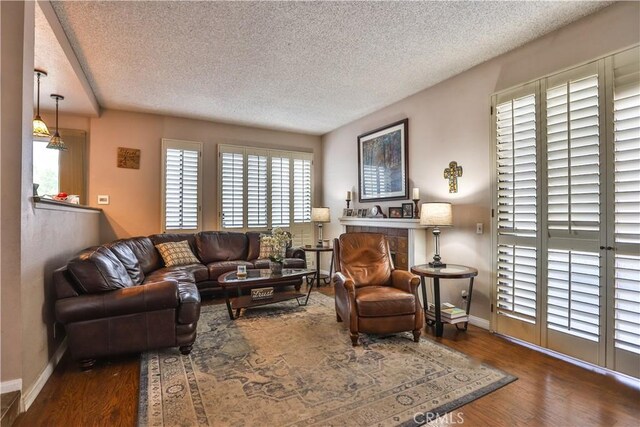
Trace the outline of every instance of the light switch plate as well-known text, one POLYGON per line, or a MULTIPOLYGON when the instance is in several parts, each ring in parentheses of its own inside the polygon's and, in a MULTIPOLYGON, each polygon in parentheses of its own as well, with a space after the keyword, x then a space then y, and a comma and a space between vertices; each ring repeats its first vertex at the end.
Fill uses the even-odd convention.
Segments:
POLYGON ((476 234, 480 234, 479 235, 483 234, 483 223, 477 223, 476 226, 476 234))
POLYGON ((97 198, 97 203, 100 205, 108 205, 109 203, 109 195, 98 195, 97 198))

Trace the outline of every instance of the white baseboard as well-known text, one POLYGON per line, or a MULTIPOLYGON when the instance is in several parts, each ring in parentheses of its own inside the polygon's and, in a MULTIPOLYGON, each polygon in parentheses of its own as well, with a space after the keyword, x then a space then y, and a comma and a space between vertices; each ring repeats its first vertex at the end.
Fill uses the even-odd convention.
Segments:
POLYGON ((65 339, 60 345, 34 384, 28 390, 24 392, 21 402, 21 412, 25 412, 31 406, 51 375, 67 349, 67 340, 65 339))
POLYGON ((14 379, 16 380, 12 380, 1 382, 0 385, 0 393, 4 394, 5 393, 16 391, 21 391, 22 387, 22 380, 20 379, 14 379))
POLYGON ((490 329, 490 322, 491 321, 471 315, 469 317, 469 323, 475 326, 479 327, 483 329, 488 330, 490 329))

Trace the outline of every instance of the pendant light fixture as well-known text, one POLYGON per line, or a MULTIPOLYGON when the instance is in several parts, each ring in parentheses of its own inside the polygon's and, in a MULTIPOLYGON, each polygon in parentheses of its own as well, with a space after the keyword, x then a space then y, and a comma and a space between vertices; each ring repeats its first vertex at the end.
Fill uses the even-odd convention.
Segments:
POLYGON ((41 118, 39 113, 40 101, 40 80, 41 76, 47 76, 47 73, 45 71, 38 69, 34 69, 35 73, 37 77, 37 95, 36 114, 33 120, 33 135, 40 137, 47 137, 51 136, 46 124, 41 118))
POLYGON ((56 94, 51 94, 51 98, 56 99, 56 129, 54 135, 51 139, 46 148, 58 150, 66 152, 67 148, 59 134, 58 117, 58 104, 60 100, 64 100, 63 96, 56 94))

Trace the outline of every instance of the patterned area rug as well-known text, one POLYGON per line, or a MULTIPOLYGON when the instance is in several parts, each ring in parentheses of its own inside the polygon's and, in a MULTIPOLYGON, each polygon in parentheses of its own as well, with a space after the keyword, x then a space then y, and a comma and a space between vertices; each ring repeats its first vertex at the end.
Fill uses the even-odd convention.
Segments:
POLYGON ((139 426, 378 426, 417 425, 437 414, 442 415, 514 381, 515 377, 477 362, 424 336, 419 343, 413 343, 411 332, 385 337, 361 335, 362 346, 352 347, 346 327, 336 321, 333 298, 314 292, 307 307, 297 307, 294 301, 247 310, 238 320, 230 321, 224 305, 204 306, 198 326, 198 336, 191 355, 183 357, 175 348, 142 354, 139 412, 139 426))

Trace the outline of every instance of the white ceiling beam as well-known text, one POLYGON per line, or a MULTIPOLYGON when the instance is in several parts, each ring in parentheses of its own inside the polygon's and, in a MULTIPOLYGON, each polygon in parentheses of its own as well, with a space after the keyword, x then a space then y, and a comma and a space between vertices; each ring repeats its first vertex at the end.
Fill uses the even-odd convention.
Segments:
POLYGON ((77 77, 82 86, 91 105, 92 111, 96 116, 100 116, 101 108, 96 98, 92 88, 81 66, 73 49, 49 0, 37 0, 40 7, 65 55, 77 77))

